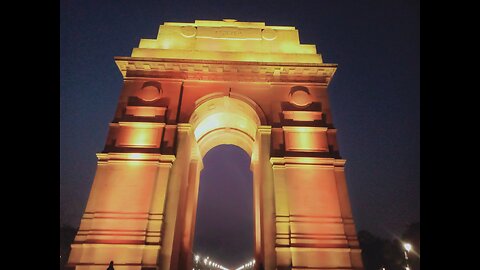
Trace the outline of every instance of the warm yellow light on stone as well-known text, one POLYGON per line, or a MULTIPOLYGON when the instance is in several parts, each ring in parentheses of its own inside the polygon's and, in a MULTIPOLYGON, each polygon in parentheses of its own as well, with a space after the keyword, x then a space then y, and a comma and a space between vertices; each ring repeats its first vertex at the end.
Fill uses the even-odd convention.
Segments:
POLYGON ((345 161, 339 157, 335 130, 333 126, 327 90, 337 65, 323 63, 321 55, 317 53, 315 45, 300 44, 298 30, 291 26, 268 26, 261 22, 239 22, 233 19, 219 21, 198 20, 193 23, 167 22, 161 25, 156 39, 141 39, 138 48, 134 48, 130 57, 116 57, 115 61, 124 79, 124 84, 103 151, 97 154, 98 164, 88 201, 68 262, 69 266, 79 270, 105 270, 112 259, 117 270, 177 270, 192 269, 193 255, 192 251, 200 174, 203 168, 202 159, 209 150, 220 144, 231 144, 243 148, 251 157, 251 169, 253 177, 254 225, 254 262, 267 270, 282 269, 330 269, 363 270, 362 260, 350 206, 344 171, 345 161))
POLYGON ((233 21, 197 21, 193 23, 166 23, 161 26, 156 39, 142 39, 138 47, 133 50, 132 57, 164 58, 211 60, 220 60, 268 62, 318 63, 322 63, 321 56, 316 53, 315 45, 305 44, 300 44, 297 30, 293 27, 273 26, 267 26, 263 23, 249 23, 233 21))

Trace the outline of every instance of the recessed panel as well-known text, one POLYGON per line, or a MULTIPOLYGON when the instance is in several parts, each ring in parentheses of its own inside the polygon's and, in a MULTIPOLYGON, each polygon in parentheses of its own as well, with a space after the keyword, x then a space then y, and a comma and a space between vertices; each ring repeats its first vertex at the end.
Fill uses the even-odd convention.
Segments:
POLYGON ((158 148, 160 145, 162 128, 154 127, 141 127, 126 126, 120 127, 120 131, 117 139, 116 146, 123 147, 153 148, 158 148))
POLYGON ((285 151, 311 152, 327 152, 329 151, 326 133, 327 128, 305 127, 284 127, 285 141, 285 151))

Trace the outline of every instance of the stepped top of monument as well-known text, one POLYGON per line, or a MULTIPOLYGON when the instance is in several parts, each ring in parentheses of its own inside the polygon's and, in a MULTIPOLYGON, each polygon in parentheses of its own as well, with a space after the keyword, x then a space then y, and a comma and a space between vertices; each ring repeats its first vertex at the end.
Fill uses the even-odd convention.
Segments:
POLYGON ((319 64, 323 63, 321 55, 317 53, 315 44, 300 44, 298 30, 291 26, 266 26, 264 22, 239 22, 233 19, 225 19, 221 21, 197 20, 193 23, 165 22, 159 29, 156 39, 141 39, 138 48, 133 49, 131 57, 136 58, 178 59, 197 60, 232 61, 253 62, 319 64))

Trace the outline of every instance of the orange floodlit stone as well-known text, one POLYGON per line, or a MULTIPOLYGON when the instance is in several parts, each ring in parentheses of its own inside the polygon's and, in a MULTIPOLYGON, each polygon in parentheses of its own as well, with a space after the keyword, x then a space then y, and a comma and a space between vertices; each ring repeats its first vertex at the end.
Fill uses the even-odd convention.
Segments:
POLYGON ((124 79, 124 83, 113 121, 109 125, 104 151, 97 154, 98 164, 85 211, 69 257, 68 267, 80 270, 103 270, 114 260, 116 270, 170 269, 175 270, 192 269, 192 247, 194 236, 199 183, 203 157, 212 148, 221 144, 231 144, 241 147, 251 156, 251 169, 253 173, 255 256, 255 269, 363 269, 360 250, 350 205, 344 170, 345 160, 340 157, 328 97, 327 89, 337 65, 324 63, 314 44, 300 44, 298 30, 291 26, 268 26, 261 22, 239 22, 233 19, 219 21, 198 20, 193 23, 163 23, 155 39, 142 39, 129 57, 116 57, 115 61, 124 79))

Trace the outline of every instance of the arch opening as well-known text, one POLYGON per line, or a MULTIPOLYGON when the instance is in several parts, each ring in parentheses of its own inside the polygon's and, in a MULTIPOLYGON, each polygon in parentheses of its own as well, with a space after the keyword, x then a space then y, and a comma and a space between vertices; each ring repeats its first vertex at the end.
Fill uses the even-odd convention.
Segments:
POLYGON ((198 195, 197 212, 193 245, 193 252, 203 258, 207 256, 229 269, 234 269, 240 265, 252 259, 254 255, 254 237, 253 176, 250 167, 250 155, 238 146, 222 144, 210 149, 203 158, 204 167, 201 172, 198 195))

